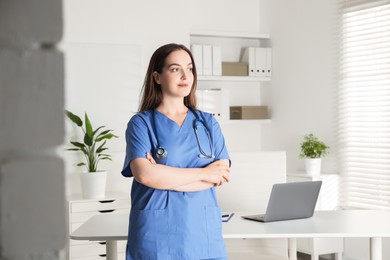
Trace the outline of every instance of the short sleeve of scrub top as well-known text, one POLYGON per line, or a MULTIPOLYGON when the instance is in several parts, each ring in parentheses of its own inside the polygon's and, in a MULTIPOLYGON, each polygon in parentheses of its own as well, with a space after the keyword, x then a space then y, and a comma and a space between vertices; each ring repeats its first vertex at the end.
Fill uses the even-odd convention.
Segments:
POLYGON ((146 158, 146 154, 147 152, 151 153, 152 147, 151 136, 149 131, 150 127, 150 122, 147 122, 144 117, 139 114, 133 116, 128 123, 126 133, 126 153, 125 160, 122 172, 121 172, 123 176, 128 177, 132 177, 133 175, 130 168, 130 163, 133 159, 138 158, 146 158))

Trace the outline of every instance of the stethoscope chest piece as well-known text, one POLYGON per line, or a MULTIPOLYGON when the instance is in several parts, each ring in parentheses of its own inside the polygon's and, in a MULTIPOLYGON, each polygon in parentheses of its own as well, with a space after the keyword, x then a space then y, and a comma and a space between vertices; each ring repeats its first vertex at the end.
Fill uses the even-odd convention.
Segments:
POLYGON ((156 151, 156 156, 158 159, 162 159, 167 157, 168 155, 168 151, 165 149, 161 147, 158 147, 156 151))

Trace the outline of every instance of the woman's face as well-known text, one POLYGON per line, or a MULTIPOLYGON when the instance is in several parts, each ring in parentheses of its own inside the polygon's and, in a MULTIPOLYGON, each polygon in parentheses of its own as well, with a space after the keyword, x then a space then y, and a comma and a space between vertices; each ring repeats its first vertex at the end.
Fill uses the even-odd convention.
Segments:
POLYGON ((194 81, 193 71, 193 66, 192 61, 190 55, 186 51, 182 50, 174 51, 167 56, 164 66, 161 73, 154 72, 154 78, 157 83, 161 86, 163 97, 178 97, 183 98, 189 95, 194 81))

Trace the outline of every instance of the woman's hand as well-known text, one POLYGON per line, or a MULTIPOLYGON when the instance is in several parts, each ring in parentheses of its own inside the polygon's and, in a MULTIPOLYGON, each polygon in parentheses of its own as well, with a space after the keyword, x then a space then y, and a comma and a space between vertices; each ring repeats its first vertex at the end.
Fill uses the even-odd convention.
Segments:
POLYGON ((226 182, 230 182, 230 171, 229 164, 228 160, 217 160, 204 168, 206 172, 205 173, 204 178, 203 180, 207 182, 214 183, 215 186, 220 186, 226 182))
POLYGON ((150 163, 152 164, 156 164, 156 162, 152 156, 148 153, 146 153, 146 159, 149 160, 150 163))

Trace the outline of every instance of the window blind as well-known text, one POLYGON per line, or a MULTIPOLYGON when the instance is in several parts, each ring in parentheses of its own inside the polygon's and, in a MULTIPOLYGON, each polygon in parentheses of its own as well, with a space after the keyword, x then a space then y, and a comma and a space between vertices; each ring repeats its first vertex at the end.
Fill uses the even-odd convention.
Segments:
POLYGON ((390 0, 384 1, 342 0, 340 8, 341 12, 340 63, 340 70, 338 110, 338 140, 340 164, 340 173, 342 178, 341 205, 345 207, 375 209, 390 209, 390 0))

